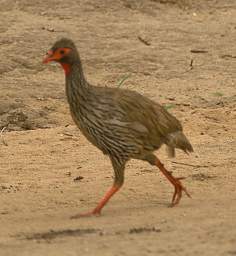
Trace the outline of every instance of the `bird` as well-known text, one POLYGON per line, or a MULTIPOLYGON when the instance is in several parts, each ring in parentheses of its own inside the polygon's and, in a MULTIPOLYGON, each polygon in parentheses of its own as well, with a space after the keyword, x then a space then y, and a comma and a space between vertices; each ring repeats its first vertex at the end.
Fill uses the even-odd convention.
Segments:
POLYGON ((114 171, 114 181, 111 187, 93 210, 88 212, 75 215, 74 218, 100 215, 103 208, 114 194, 121 188, 124 182, 124 175, 126 163, 131 159, 136 159, 145 161, 152 165, 157 167, 160 171, 174 187, 174 191, 171 202, 171 206, 175 206, 180 202, 183 192, 189 197, 192 197, 181 181, 185 177, 177 177, 173 176, 172 172, 168 171, 155 153, 164 143, 167 148, 167 152, 170 157, 174 157, 176 148, 182 150, 187 153, 193 152, 193 147, 183 132, 182 126, 179 120, 171 114, 162 106, 156 102, 134 91, 116 87, 102 87, 91 85, 87 80, 83 71, 81 59, 75 43, 70 38, 59 38, 47 52, 42 63, 56 62, 60 64, 64 70, 65 76, 65 91, 71 115, 73 120, 87 140, 109 157, 114 171))

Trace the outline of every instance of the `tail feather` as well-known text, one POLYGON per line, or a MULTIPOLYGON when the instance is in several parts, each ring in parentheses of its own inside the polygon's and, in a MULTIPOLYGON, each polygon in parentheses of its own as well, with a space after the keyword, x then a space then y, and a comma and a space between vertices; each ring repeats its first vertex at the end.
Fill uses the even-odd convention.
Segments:
POLYGON ((182 150, 187 154, 193 152, 193 148, 186 136, 184 135, 182 131, 177 131, 177 132, 169 134, 167 138, 167 152, 169 157, 174 157, 175 155, 175 148, 178 148, 182 150))

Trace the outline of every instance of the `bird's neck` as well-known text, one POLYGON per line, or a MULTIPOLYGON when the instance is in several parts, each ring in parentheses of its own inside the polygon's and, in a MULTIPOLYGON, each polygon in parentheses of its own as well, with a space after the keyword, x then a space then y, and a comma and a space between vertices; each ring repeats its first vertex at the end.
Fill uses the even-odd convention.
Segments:
POLYGON ((80 59, 77 60, 77 61, 71 64, 69 63, 61 63, 61 66, 63 67, 65 74, 66 78, 66 82, 69 86, 70 85, 72 90, 81 89, 86 89, 90 86, 89 85, 85 78, 83 71, 83 68, 80 59))
POLYGON ((91 90, 90 86, 86 80, 83 72, 82 65, 80 60, 78 60, 78 61, 72 64, 62 64, 63 69, 64 69, 66 76, 66 93, 68 101, 69 104, 72 111, 73 112, 83 108, 86 104, 86 102, 91 90))
POLYGON ((71 70, 71 65, 67 63, 61 63, 61 65, 65 73, 65 76, 68 76, 70 74, 71 70))

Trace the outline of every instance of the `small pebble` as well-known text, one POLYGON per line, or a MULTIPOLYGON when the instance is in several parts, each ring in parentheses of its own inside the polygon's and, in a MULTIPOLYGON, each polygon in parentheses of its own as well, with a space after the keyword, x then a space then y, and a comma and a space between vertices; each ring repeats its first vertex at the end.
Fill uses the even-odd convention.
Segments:
POLYGON ((80 181, 81 180, 85 178, 81 176, 76 176, 78 177, 74 178, 74 182, 80 181))

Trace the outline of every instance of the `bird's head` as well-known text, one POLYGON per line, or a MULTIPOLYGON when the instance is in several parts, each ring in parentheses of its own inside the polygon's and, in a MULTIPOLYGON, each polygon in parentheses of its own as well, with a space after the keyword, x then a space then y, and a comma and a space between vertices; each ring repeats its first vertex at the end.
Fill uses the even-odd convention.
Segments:
POLYGON ((69 66, 70 66, 77 61, 78 61, 79 56, 75 45, 72 40, 65 38, 63 38, 55 42, 51 49, 49 50, 48 51, 45 58, 43 59, 43 63, 48 63, 54 61, 54 62, 58 62, 61 64, 67 74, 68 70, 69 66))

